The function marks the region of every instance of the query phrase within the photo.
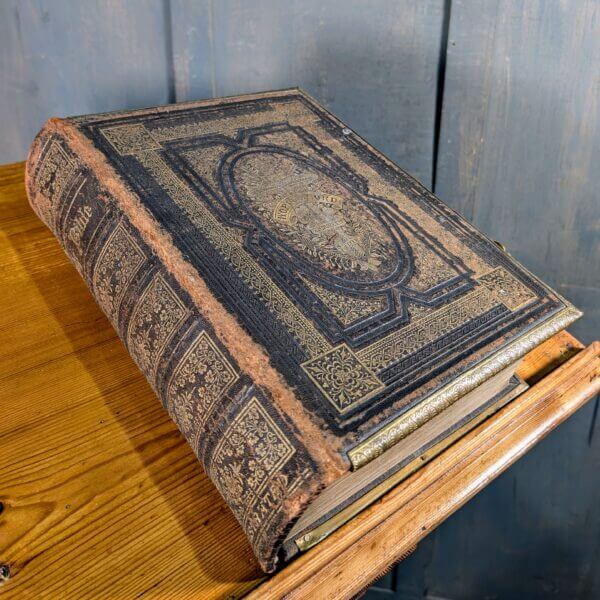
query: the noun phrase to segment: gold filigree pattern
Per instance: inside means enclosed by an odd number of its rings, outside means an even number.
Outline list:
[[[214,145],[201,147],[192,149],[183,153],[184,158],[188,161],[193,168],[194,172],[204,179],[208,184],[212,186],[214,190],[218,189],[219,183],[216,177],[216,170],[220,159],[224,153],[224,145]]]
[[[141,151],[161,148],[160,144],[155,140],[143,124],[126,124],[101,129],[102,133],[120,155],[134,154]]]
[[[70,182],[77,168],[77,162],[70,158],[60,142],[55,139],[48,142],[49,146],[42,159],[36,176],[37,184],[51,204],[59,198]]]
[[[95,265],[92,279],[94,291],[99,304],[110,318],[116,322],[117,311],[129,284],[146,259],[144,253],[121,221],[115,228],[105,243],[99,255]]]
[[[313,282],[302,276],[303,281],[309,288],[327,307],[331,312],[344,326],[348,326],[358,320],[381,312],[385,310],[387,306],[386,298],[382,296],[373,296],[369,298],[358,298],[335,292]]]
[[[138,159],[157,181],[186,212],[195,224],[250,287],[261,299],[269,309],[286,327],[294,336],[300,345],[312,356],[318,355],[331,347],[326,340],[286,295],[248,253],[241,244],[210,212],[194,195],[192,191],[180,180],[155,152],[147,152],[138,154]]]
[[[182,124],[157,127],[152,130],[153,137],[160,141],[169,141],[204,135],[208,135],[212,133],[235,135],[239,130],[273,122],[274,116],[272,109],[262,112],[254,112],[245,115],[241,115],[234,112],[223,115],[219,118],[208,121],[204,119],[198,122],[189,122]],[[278,107],[276,117],[278,121],[305,121],[308,115],[312,116],[313,120],[317,121],[314,115],[310,115],[305,105],[298,101],[291,101],[282,106]]]
[[[163,353],[165,347],[190,313],[186,306],[162,275],[158,272],[145,289],[137,302],[129,321],[127,332],[127,344],[131,353],[147,376],[154,378],[159,360]]]
[[[455,272],[452,267],[438,255],[429,248],[412,232],[406,230],[404,232],[408,239],[413,252],[413,258],[415,265],[415,271],[410,281],[410,285],[412,289],[423,291],[427,290],[442,282],[447,280],[454,276]]]
[[[71,226],[66,233],[66,234],[69,239],[76,247],[81,254],[82,250],[82,240],[83,234],[92,215],[92,208],[86,205],[78,207]]]
[[[212,409],[237,379],[238,375],[233,367],[208,333],[203,329],[185,352],[169,381],[166,394],[167,409],[188,439],[194,439],[195,433],[201,429]]]
[[[384,389],[384,385],[371,370],[367,368],[344,343],[322,355],[302,364],[303,369],[332,405],[341,413],[345,412],[361,401],[366,399],[378,391]]]
[[[229,425],[221,437],[210,462],[209,471],[214,482],[244,528],[251,542],[256,546],[262,531],[280,508],[282,503],[288,496],[291,482],[282,469],[295,453],[295,448],[256,397],[253,397]]]
[[[420,349],[426,344],[457,328],[489,310],[499,302],[486,288],[476,290],[421,318],[394,332],[365,348],[357,353],[361,361],[368,367],[376,371],[384,368]]]
[[[505,269],[501,267],[495,269],[479,277],[478,281],[493,293],[498,301],[505,305],[509,310],[513,311],[517,310],[536,298],[535,293]]]
[[[297,158],[274,152],[259,151],[246,153],[236,161],[233,175],[237,189],[243,198],[245,205],[275,237],[288,245],[296,253],[307,258],[312,266],[335,276],[362,283],[382,280],[391,275],[398,266],[400,259],[395,241],[391,233],[365,204],[357,199],[356,195],[324,172]]]
[[[268,133],[260,134],[259,138],[261,143],[272,144],[278,146],[287,148],[292,150],[298,154],[308,157],[318,162],[323,163],[323,157],[300,136],[295,130],[285,129]]]

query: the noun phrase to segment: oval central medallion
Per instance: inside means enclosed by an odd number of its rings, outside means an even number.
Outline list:
[[[276,243],[282,243],[287,250],[325,275],[329,274],[353,283],[371,284],[386,280],[398,270],[400,261],[398,243],[386,226],[372,211],[358,193],[337,182],[322,169],[300,157],[272,151],[257,150],[243,154],[235,160],[231,173],[231,178],[242,206]]]

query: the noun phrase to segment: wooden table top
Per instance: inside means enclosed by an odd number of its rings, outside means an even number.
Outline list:
[[[357,594],[393,564],[429,532],[600,390],[600,344],[584,347],[567,333],[559,334],[526,357],[519,372],[533,387],[310,551],[268,579],[261,573],[240,527],[129,356],[54,238],[28,207],[23,184],[23,164],[0,166],[0,407],[0,594],[22,598],[136,598],[167,597],[208,599],[226,597],[346,598]]]

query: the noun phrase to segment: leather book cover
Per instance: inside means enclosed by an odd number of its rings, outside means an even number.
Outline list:
[[[34,142],[27,163],[27,190],[33,208],[55,235],[244,529],[264,570],[275,569],[285,535],[318,492],[351,470],[359,468],[578,317],[579,312],[448,207],[302,91],[293,89],[118,113],[49,120]]]

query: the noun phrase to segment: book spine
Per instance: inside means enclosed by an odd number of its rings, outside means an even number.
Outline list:
[[[278,408],[269,391],[255,383],[250,375],[242,369],[193,300],[150,246],[94,171],[73,148],[67,135],[62,135],[56,123],[43,129],[34,142],[26,166],[26,186],[32,208],[55,235],[141,370],[241,524],[263,569],[274,570],[281,543],[293,521],[326,482],[321,465],[303,438],[303,432]]]

